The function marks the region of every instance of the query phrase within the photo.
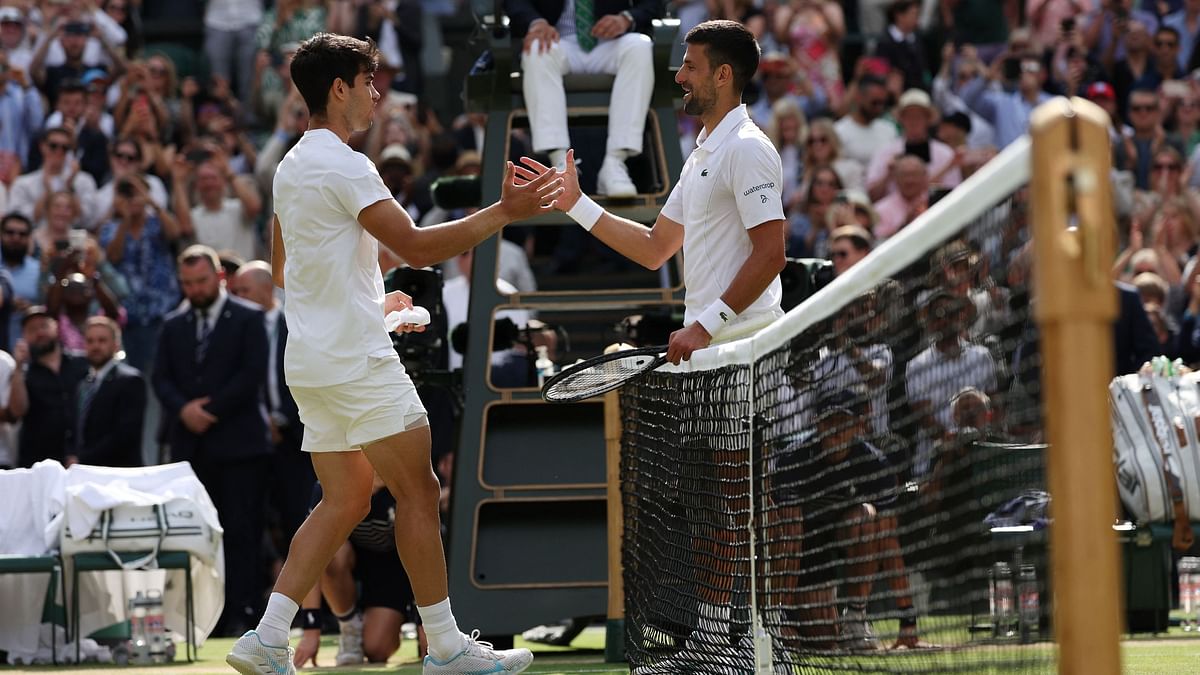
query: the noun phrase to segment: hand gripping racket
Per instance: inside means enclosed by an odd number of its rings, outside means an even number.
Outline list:
[[[570,366],[546,381],[542,390],[543,399],[549,402],[572,402],[596,396],[617,388],[629,381],[658,368],[666,362],[666,345],[617,351],[588,359]]]

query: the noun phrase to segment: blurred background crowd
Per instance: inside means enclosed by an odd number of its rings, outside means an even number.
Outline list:
[[[479,173],[485,116],[463,113],[460,82],[474,56],[472,7],[457,0],[0,0],[0,348],[0,467],[28,466],[43,458],[127,466],[186,458],[214,439],[245,436],[242,416],[262,418],[258,441],[193,460],[223,510],[241,493],[224,469],[252,464],[263,481],[311,481],[278,363],[285,331],[266,265],[273,170],[307,127],[307,110],[290,81],[288,62],[302,40],[322,30],[373,38],[380,47],[379,106],[374,127],[351,142],[376,163],[387,186],[419,224],[429,225],[462,215],[434,205],[429,189],[437,178]],[[1200,313],[1196,258],[1200,235],[1200,0],[683,0],[660,7],[686,30],[709,17],[742,21],[759,39],[764,55],[746,101],[752,117],[778,146],[783,159],[790,256],[829,259],[840,274],[1024,134],[1033,108],[1055,94],[1087,97],[1109,112],[1122,251],[1113,276],[1136,286],[1163,354],[1200,357],[1194,317]],[[307,506],[308,491],[298,498],[266,493],[261,529],[226,539],[232,554],[250,561],[244,573],[235,572],[223,633],[238,635],[270,587],[269,561],[280,557]],[[506,230],[499,284],[528,292],[562,271],[554,244],[524,227]],[[263,326],[239,333],[239,367],[257,375],[235,393],[200,381],[217,340],[234,339],[219,321],[232,294],[262,311]],[[466,286],[446,282],[446,314],[465,318]],[[679,113],[679,139],[685,155],[694,147],[698,121]],[[197,311],[190,338],[162,330],[167,317],[191,317]],[[446,279],[469,274],[469,257],[447,265]],[[530,146],[526,131],[515,130],[514,152]],[[385,272],[401,262],[385,251],[380,263]]]

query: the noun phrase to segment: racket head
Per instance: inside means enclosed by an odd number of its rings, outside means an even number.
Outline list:
[[[617,351],[588,359],[570,366],[547,380],[542,389],[543,399],[548,402],[573,402],[593,397],[615,389],[629,381],[666,363],[666,345]]]

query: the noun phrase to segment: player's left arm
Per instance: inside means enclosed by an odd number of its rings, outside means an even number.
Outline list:
[[[752,248],[751,252],[719,300],[738,315],[756,301],[785,267],[785,222],[782,218],[761,223],[748,231]],[[678,364],[680,360],[689,360],[693,351],[709,346],[713,337],[701,319],[671,334],[667,357],[673,363]],[[718,319],[721,324],[734,317],[723,316]]]

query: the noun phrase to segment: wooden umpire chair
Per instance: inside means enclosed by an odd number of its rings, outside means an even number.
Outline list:
[[[488,113],[484,138],[482,188],[483,200],[499,197],[505,163],[491,158],[508,156],[510,133],[515,125],[528,123],[522,87],[522,74],[519,64],[520,44],[513,41],[501,0],[472,0],[472,7],[487,51],[468,75],[465,87],[465,106],[468,111]],[[664,201],[672,179],[682,168],[682,153],[677,142],[675,104],[677,89],[672,77],[678,66],[671,63],[673,48],[678,39],[679,21],[673,17],[653,21],[653,43],[655,84],[651,99],[642,154],[629,160],[630,174],[640,194],[632,202],[651,206]],[[602,155],[591,152],[596,135],[580,136],[580,127],[604,127],[612,100],[614,76],[606,74],[568,74],[564,79],[568,114],[577,156],[588,157],[581,176],[582,189],[594,195],[594,183]],[[620,204],[628,205],[631,200],[620,200]],[[490,69],[485,65],[490,53]]]

